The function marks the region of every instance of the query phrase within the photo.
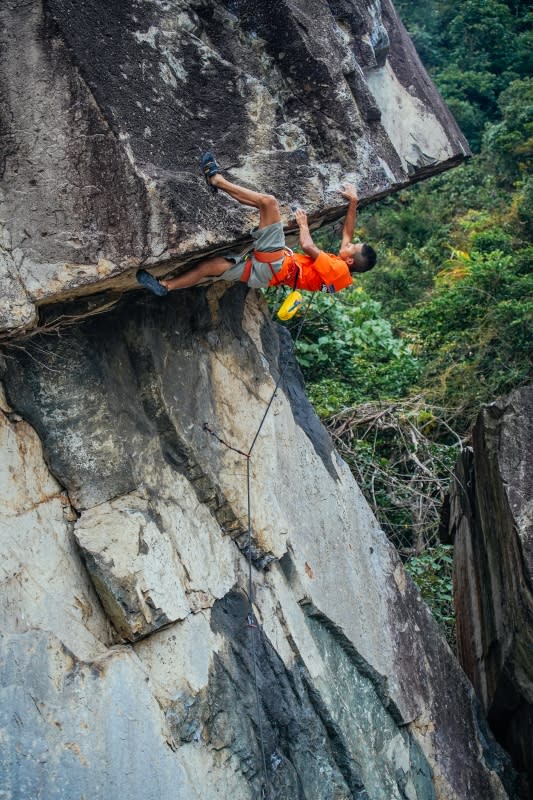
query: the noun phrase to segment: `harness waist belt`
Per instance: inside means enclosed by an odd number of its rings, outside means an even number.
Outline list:
[[[256,260],[262,263],[272,263],[283,259],[287,253],[286,249],[284,248],[278,250],[266,252],[256,251],[253,254]]]
[[[279,250],[268,252],[254,251],[253,256],[257,261],[271,265],[272,263],[284,259],[287,253],[287,249],[279,249]],[[253,264],[251,256],[246,262],[240,280],[242,282],[248,282]],[[275,274],[271,266],[271,270],[275,276]]]

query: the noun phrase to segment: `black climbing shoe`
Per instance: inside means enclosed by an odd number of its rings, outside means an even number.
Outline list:
[[[145,270],[140,269],[136,274],[136,279],[142,286],[158,296],[164,296],[168,294],[168,290],[155,278]]]
[[[216,186],[211,183],[210,179],[221,172],[220,166],[216,160],[215,156],[210,152],[203,153],[203,155],[200,162],[206,182],[214,194],[218,191]]]

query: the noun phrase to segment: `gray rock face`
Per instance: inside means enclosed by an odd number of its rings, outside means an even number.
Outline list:
[[[286,226],[290,221],[289,201],[300,201],[316,223],[342,214],[339,186],[343,180],[355,182],[364,202],[459,162],[468,152],[467,143],[429,80],[389,0],[277,0],[273,3],[237,0],[146,0],[111,4],[101,0],[3,1],[0,10],[0,330],[20,330],[36,323],[36,307],[79,294],[121,291],[134,286],[134,271],[141,263],[155,266],[158,273],[180,270],[202,253],[219,251],[245,240],[256,221],[252,214],[227,198],[213,199],[197,167],[202,150],[213,148],[233,179],[279,196]]]
[[[6,349],[3,371],[6,397],[2,402],[2,542],[1,755],[4,799],[73,800],[72,788],[90,800],[160,800],[229,797],[246,800],[265,795],[278,800],[457,800],[514,798],[513,778],[506,758],[488,733],[473,692],[393,550],[376,524],[347,467],[333,451],[307,400],[296,365],[291,361],[251,457],[252,565],[246,559],[247,503],[246,460],[205,431],[205,423],[225,441],[246,453],[269,401],[282,362],[293,357],[256,295],[244,287],[219,284],[163,298],[128,298],[115,310],[59,332],[37,335]]]
[[[473,449],[464,451],[459,462],[450,505],[450,534],[455,544],[454,567],[454,584],[459,658],[471,680],[491,725],[499,740],[512,755],[516,767],[523,773],[528,786],[522,790],[525,798],[533,788],[531,756],[533,742],[533,387],[516,390],[505,399],[485,407],[479,416],[474,429]]]

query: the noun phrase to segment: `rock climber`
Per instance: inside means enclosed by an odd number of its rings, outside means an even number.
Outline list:
[[[274,196],[246,189],[225,179],[213,153],[204,153],[201,161],[206,181],[214,192],[221,190],[241,204],[257,208],[260,216],[258,228],[251,233],[254,241],[251,257],[230,253],[205,259],[189,270],[176,277],[159,281],[145,270],[138,270],[137,281],[156,295],[162,296],[173,290],[193,287],[207,280],[243,281],[253,288],[265,288],[270,286],[285,285],[303,290],[335,292],[352,285],[352,274],[370,270],[376,264],[376,253],[367,243],[352,243],[357,213],[358,197],[353,186],[347,184],[340,193],[349,203],[344,223],[338,255],[324,252],[315,245],[311,236],[305,211],[298,209],[294,214],[299,230],[299,242],[304,254],[294,253],[286,248],[284,232],[277,200]]]

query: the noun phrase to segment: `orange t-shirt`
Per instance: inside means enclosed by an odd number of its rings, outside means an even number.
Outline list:
[[[335,255],[321,251],[315,260],[304,254],[296,253],[286,256],[281,268],[270,282],[270,286],[283,284],[293,288],[295,275],[293,257],[299,270],[297,289],[313,291],[319,291],[323,288],[329,292],[339,291],[352,284],[352,277],[346,262]]]

